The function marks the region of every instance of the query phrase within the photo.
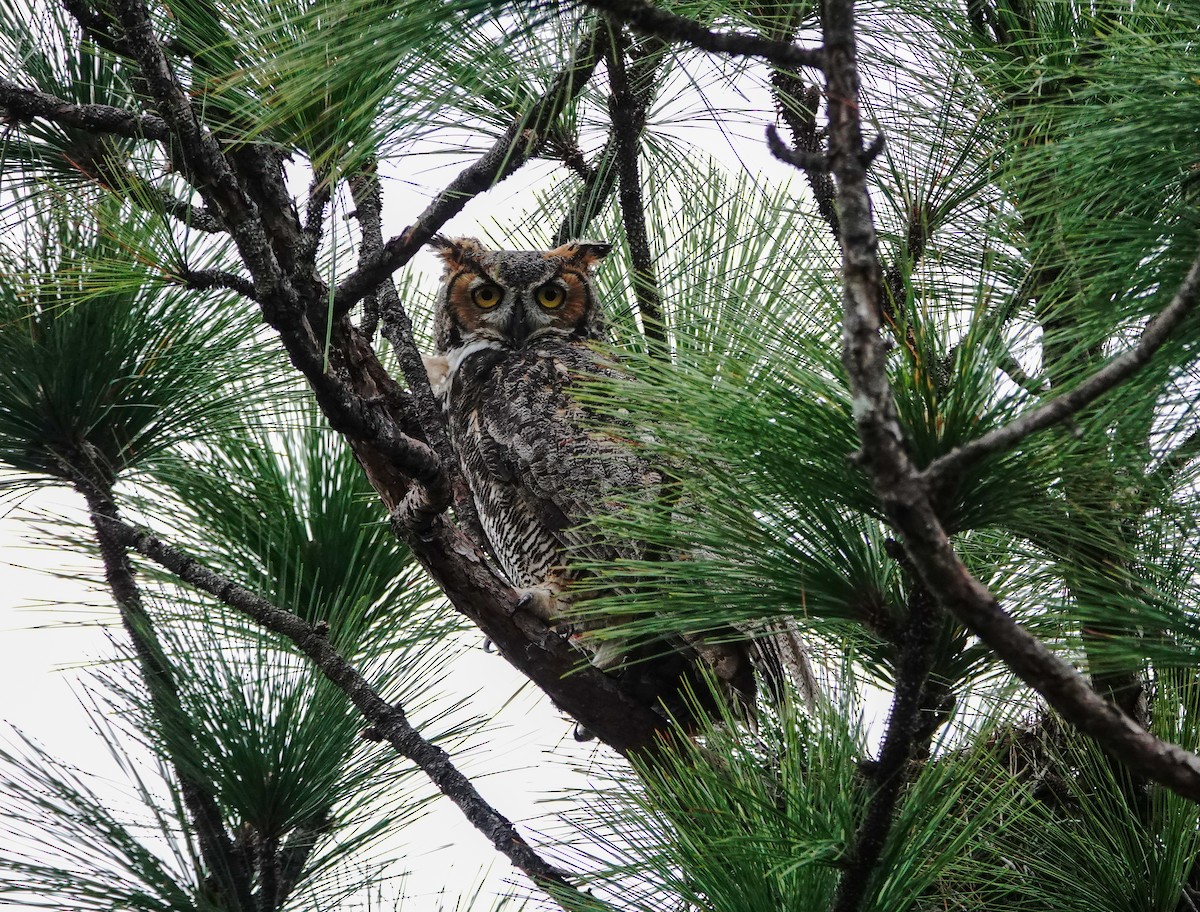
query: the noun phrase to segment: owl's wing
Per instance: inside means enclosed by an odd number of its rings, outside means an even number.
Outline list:
[[[635,442],[601,426],[571,394],[578,374],[612,373],[597,363],[586,349],[565,348],[554,356],[525,359],[520,369],[498,378],[491,406],[482,411],[480,442],[489,471],[497,482],[510,484],[540,522],[571,553],[586,560],[611,560],[618,557],[639,557],[643,548],[635,541],[621,541],[597,534],[588,521],[620,510],[627,501],[648,502],[658,495],[662,477],[637,451]]]

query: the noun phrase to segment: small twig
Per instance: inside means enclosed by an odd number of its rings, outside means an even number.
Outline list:
[[[524,115],[516,119],[487,152],[460,173],[426,208],[414,223],[401,234],[386,241],[373,254],[362,258],[357,269],[344,279],[337,288],[334,307],[335,315],[343,315],[366,295],[375,291],[386,277],[402,266],[472,199],[519,169],[536,150],[538,136],[551,125],[569,101],[579,93],[590,78],[607,42],[607,24],[594,28],[576,49],[572,60]]]
[[[651,351],[662,357],[667,357],[667,333],[663,320],[662,301],[647,232],[638,159],[640,149],[639,137],[644,125],[646,109],[632,89],[626,72],[624,42],[619,38],[610,44],[608,52],[610,91],[609,108],[615,146],[619,202],[632,264],[632,283],[641,323]]]
[[[140,176],[130,175],[145,192],[152,195],[151,206],[160,208],[162,212],[190,228],[202,232],[212,234],[225,232],[225,225],[203,207],[174,197],[164,188],[154,186]],[[136,193],[129,195],[136,201]]]
[[[213,269],[195,270],[186,269],[177,273],[176,277],[182,280],[183,286],[192,290],[203,291],[218,289],[225,289],[233,291],[251,300],[257,300],[254,284],[244,277],[235,274]]]
[[[316,847],[321,836],[331,830],[332,824],[328,808],[323,808],[307,820],[297,825],[280,848],[278,854],[278,868],[279,872],[276,901],[276,908],[283,908],[285,902],[307,872],[308,861]]]
[[[578,892],[563,872],[540,857],[510,821],[493,808],[454,765],[446,751],[427,740],[412,726],[400,704],[389,704],[315,626],[212,571],[193,558],[149,533],[114,519],[108,525],[124,544],[171,571],[182,581],[208,593],[272,631],[287,638],[320,669],[322,673],[348,697],[380,739],[388,742],[398,753],[415,763],[502,855],[551,895]]]
[[[936,483],[948,475],[988,455],[1006,450],[1026,437],[1070,417],[1123,382],[1147,364],[1158,349],[1170,339],[1173,331],[1194,307],[1200,286],[1200,252],[1198,252],[1187,274],[1168,305],[1147,324],[1134,347],[1114,357],[1075,388],[1052,399],[1005,425],[995,429],[934,460],[921,475],[929,483]]]
[[[766,129],[766,135],[769,148],[774,157],[784,162],[792,165],[802,170],[807,174],[818,175],[826,175],[830,172],[831,164],[828,155],[822,152],[816,152],[788,146],[780,137],[775,125],[768,125]]]
[[[137,112],[103,104],[75,104],[37,90],[23,87],[7,79],[0,78],[0,119],[12,122],[28,122],[39,118],[65,126],[129,138],[166,141],[170,134],[167,123],[157,115]]]
[[[763,58],[779,66],[821,68],[825,65],[822,49],[803,48],[791,42],[771,39],[753,33],[710,30],[698,22],[660,9],[643,0],[582,0],[587,6],[615,16],[636,31],[672,42],[687,44],[710,52]]]
[[[868,887],[890,830],[897,801],[905,780],[909,763],[915,754],[921,732],[921,715],[925,708],[925,694],[933,659],[933,646],[937,633],[940,613],[931,595],[918,581],[909,600],[909,615],[896,674],[893,702],[878,760],[872,772],[874,790],[840,880],[832,908],[834,912],[855,912],[868,894]]]
[[[306,246],[300,253],[301,261],[312,267],[316,259],[324,226],[325,211],[329,204],[332,196],[332,177],[327,174],[315,174],[309,186],[304,225],[302,230]]]

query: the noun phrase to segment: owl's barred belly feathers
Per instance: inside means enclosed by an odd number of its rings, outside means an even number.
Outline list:
[[[656,497],[662,478],[622,441],[595,429],[591,418],[570,394],[576,377],[612,373],[588,348],[559,341],[525,350],[484,349],[473,354],[450,376],[447,404],[452,434],[488,540],[513,585],[524,588],[550,584],[554,589],[568,581],[564,573],[569,551],[576,560],[603,561],[641,558],[644,548],[636,541],[614,541],[591,528],[587,523],[602,513],[618,509],[623,499]]]

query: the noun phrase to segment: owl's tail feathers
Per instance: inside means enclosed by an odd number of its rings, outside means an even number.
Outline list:
[[[788,691],[793,688],[807,710],[815,712],[822,700],[822,690],[813,668],[808,649],[795,622],[790,620],[777,620],[760,623],[744,631],[752,636],[750,651],[751,661],[764,682],[767,697],[773,706],[782,707],[789,701]]]

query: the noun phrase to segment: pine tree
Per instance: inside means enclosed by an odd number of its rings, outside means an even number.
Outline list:
[[[0,465],[8,497],[55,485],[83,498],[88,521],[37,525],[45,543],[94,553],[119,616],[118,657],[89,678],[97,725],[129,779],[135,811],[114,807],[87,775],[28,740],[0,750],[0,898],[33,908],[187,910],[370,909],[387,902],[394,839],[422,810],[413,783],[430,781],[524,878],[511,893],[564,909],[1195,910],[1200,901],[1200,709],[1195,400],[1200,80],[1195,71],[1198,11],[1166,0],[941,0],[937,3],[589,1],[579,3],[141,0],[1,0]],[[623,381],[583,392],[668,472],[663,501],[604,520],[648,545],[657,559],[596,566],[590,612],[622,638],[741,629],[798,642],[817,676],[764,679],[757,715],[674,718],[596,667],[531,613],[489,558],[421,359],[436,283],[413,257],[477,200],[498,198],[518,171],[536,205],[475,229],[505,248],[539,249],[588,235],[617,244],[599,276]],[[482,637],[595,739],[594,786],[563,803],[554,832],[522,833],[461,773],[460,752],[479,728],[466,703],[437,697],[463,643]],[[463,166],[393,235],[396,199],[435,153]],[[704,148],[719,138],[744,163],[734,168]]]

